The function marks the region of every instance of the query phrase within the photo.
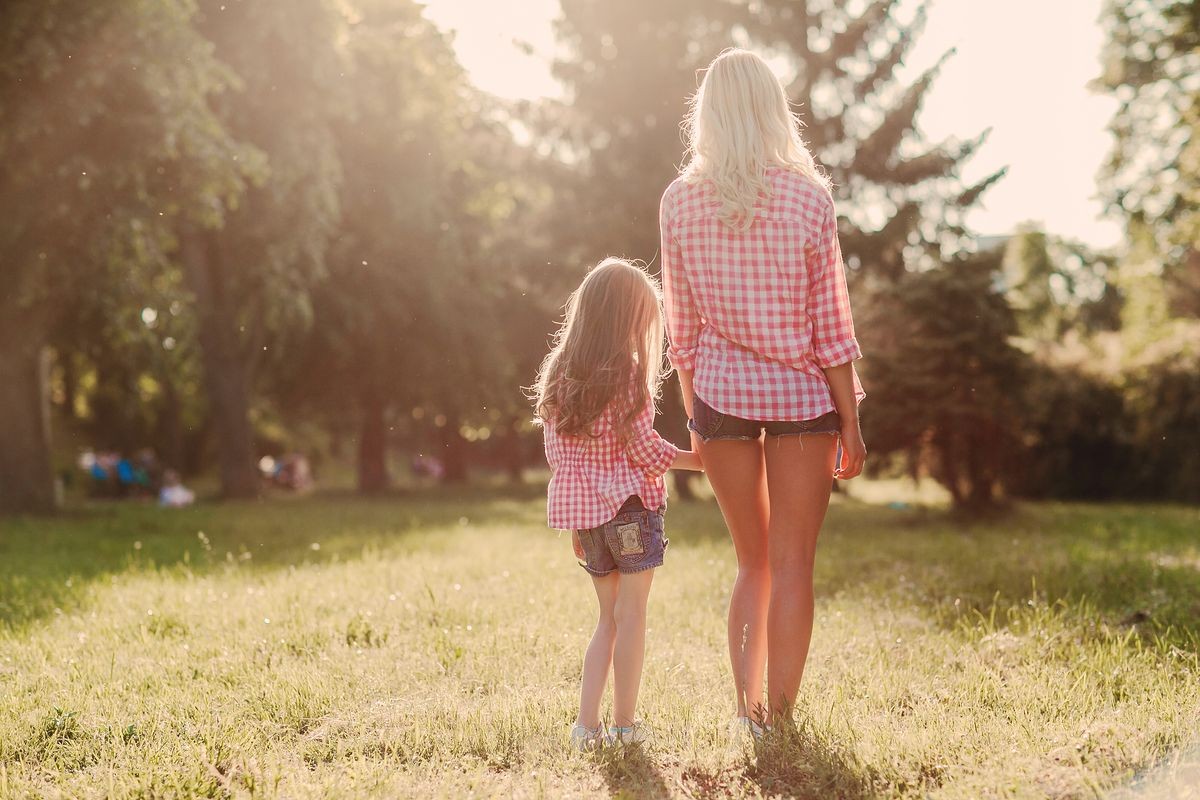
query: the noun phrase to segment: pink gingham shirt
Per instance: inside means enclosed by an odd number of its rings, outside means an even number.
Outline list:
[[[628,442],[621,441],[613,425],[615,406],[611,405],[594,424],[591,436],[563,436],[558,434],[552,421],[543,421],[545,452],[552,474],[548,489],[548,525],[554,529],[581,530],[597,527],[613,519],[624,502],[634,495],[639,496],[647,509],[656,510],[666,505],[666,488],[663,477],[675,460],[679,449],[664,439],[653,429],[654,405],[649,401],[636,419]]]
[[[836,409],[823,370],[862,357],[855,335],[831,194],[815,182],[789,169],[771,168],[766,172],[771,195],[759,202],[751,228],[741,232],[718,219],[719,204],[704,183],[676,179],[663,194],[660,210],[662,274],[670,348],[667,353],[676,369],[694,370],[694,392],[716,411],[755,421],[796,421],[812,419]],[[865,396],[855,373],[856,401]]]

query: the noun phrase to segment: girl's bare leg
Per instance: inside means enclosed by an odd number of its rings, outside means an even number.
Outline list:
[[[764,710],[763,681],[767,658],[767,612],[772,580],[768,560],[768,526],[770,510],[762,440],[715,440],[699,445],[702,459],[734,544],[739,569],[731,593],[728,614],[728,644],[735,687],[738,716],[761,717]]]
[[[788,715],[797,697],[810,645],[814,612],[813,573],[817,540],[829,502],[837,440],[836,436],[820,434],[768,438],[765,444],[766,473],[770,499],[769,555],[772,586],[768,617],[768,694],[771,714]]]
[[[599,605],[599,615],[596,627],[585,655],[582,677],[579,712],[576,723],[590,729],[596,729],[600,724],[600,705],[613,657],[616,632],[615,610],[620,576],[614,572],[602,577],[592,576]]]
[[[644,661],[647,601],[655,569],[649,569],[620,576],[615,605],[616,641],[612,656],[614,679],[613,707],[614,725],[624,727],[633,726]]]

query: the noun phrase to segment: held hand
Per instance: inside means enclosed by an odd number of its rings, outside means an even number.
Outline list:
[[[859,475],[862,471],[867,454],[860,428],[856,425],[843,429],[841,436],[841,449],[840,464],[834,469],[834,478],[841,480],[849,480]]]

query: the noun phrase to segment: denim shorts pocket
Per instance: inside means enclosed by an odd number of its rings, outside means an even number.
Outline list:
[[[609,547],[619,564],[628,566],[637,564],[644,560],[650,552],[652,543],[650,532],[644,513],[623,515],[612,523],[606,531]]]
[[[689,428],[697,433],[701,438],[706,440],[716,435],[725,419],[725,414],[718,412],[696,395],[693,399],[693,415],[689,423]]]

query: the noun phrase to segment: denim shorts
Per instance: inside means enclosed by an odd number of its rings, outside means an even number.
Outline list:
[[[576,531],[586,558],[580,565],[593,576],[602,577],[616,570],[623,574],[634,573],[662,566],[669,541],[665,536],[663,510],[647,511],[639,497],[633,496],[628,499],[612,520],[598,527]]]
[[[820,434],[839,435],[841,430],[840,417],[835,410],[812,419],[799,421],[753,421],[718,412],[697,396],[693,398],[693,415],[688,424],[689,429],[697,433],[704,442],[716,440],[757,440],[764,431],[770,437],[807,434]]]

